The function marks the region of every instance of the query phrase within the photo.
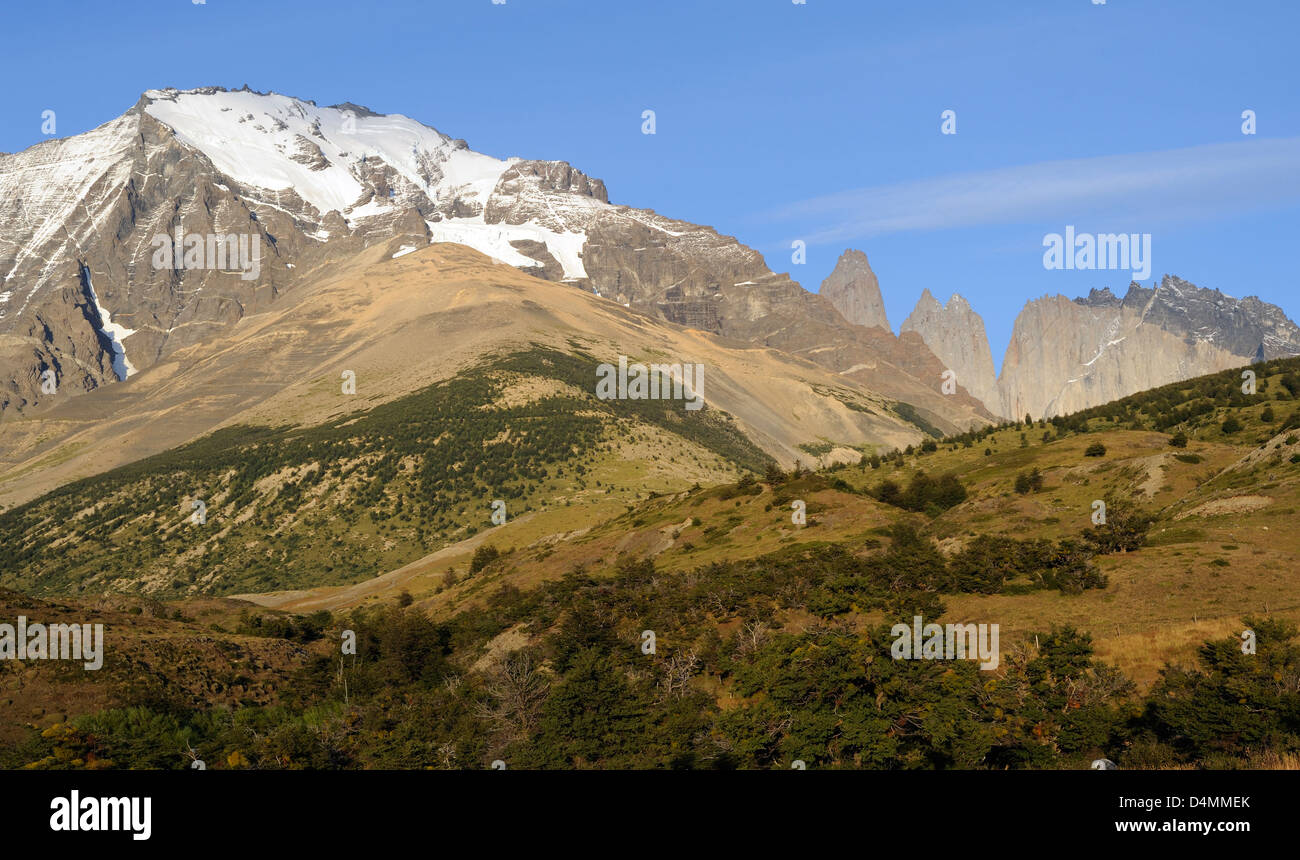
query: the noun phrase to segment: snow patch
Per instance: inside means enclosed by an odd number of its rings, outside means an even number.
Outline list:
[[[587,274],[581,260],[581,253],[587,238],[585,233],[575,232],[558,233],[533,222],[517,225],[484,223],[481,215],[473,218],[451,219],[435,222],[426,222],[433,242],[448,242],[465,245],[499,261],[517,267],[540,267],[544,264],[527,256],[511,245],[511,241],[530,240],[544,244],[549,252],[561,265],[565,280],[585,279]]]
[[[120,382],[137,372],[127,357],[122,341],[136,332],[112,321],[110,313],[100,302],[94,288],[89,269],[83,265],[82,272],[88,291],[98,313],[100,329],[108,339],[113,353],[112,366],[115,374]]]
[[[144,111],[173,129],[179,140],[204,152],[222,172],[244,184],[270,190],[292,190],[322,214],[335,210],[350,218],[359,219],[389,212],[403,204],[399,197],[361,201],[372,189],[363,179],[376,158],[431,199],[451,196],[484,204],[508,163],[461,147],[439,131],[402,115],[364,115],[337,108],[322,108],[284,95],[247,92],[186,92],[152,89],[144,95],[151,100]]]

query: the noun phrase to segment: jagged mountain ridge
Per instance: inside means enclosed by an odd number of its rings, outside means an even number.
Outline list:
[[[832,272],[823,282],[819,291],[850,323],[870,327],[880,327],[888,331],[893,330],[886,313],[877,277],[871,268],[867,256],[859,250],[849,248],[839,258]]]
[[[954,293],[946,304],[942,304],[925,288],[915,308],[901,326],[901,331],[916,331],[955,374],[957,382],[985,404],[1000,404],[996,375],[983,320],[963,297]]]
[[[414,120],[344,104],[326,108],[286,96],[210,88],[195,90],[150,90],[126,115],[82,136],[44,143],[0,160],[0,229],[4,298],[0,302],[0,364],[5,370],[0,411],[41,402],[40,373],[53,368],[65,394],[121,380],[112,363],[143,370],[181,349],[214,336],[316,273],[378,242],[399,238],[416,247],[439,240],[464,244],[534,274],[573,285],[661,319],[793,353],[917,406],[926,419],[945,429],[961,429],[990,418],[974,398],[940,396],[936,360],[920,342],[905,344],[892,336],[865,339],[822,298],[768,268],[759,253],[712,229],[609,202],[605,185],[562,162],[495,159]],[[179,227],[187,233],[251,232],[263,247],[260,277],[249,281],[230,271],[153,268],[151,238]]]
[[[1252,296],[1237,300],[1216,289],[1202,288],[1176,276],[1167,275],[1151,289],[1134,282],[1122,299],[1108,289],[1093,289],[1087,297],[1046,296],[1027,302],[1017,318],[999,375],[995,373],[983,320],[963,297],[955,292],[944,306],[926,288],[899,333],[915,332],[960,385],[995,414],[1005,418],[1050,417],[1084,409],[1165,384],[1258,361],[1300,355],[1300,328],[1278,307]],[[848,251],[821,290],[846,319],[860,318],[865,307],[883,306],[878,282],[859,251]]]
[[[1216,289],[1201,288],[1177,277],[1166,274],[1156,288],[1145,288],[1133,282],[1122,300],[1105,288],[1071,301],[1057,295],[1028,302],[1016,321],[999,380],[1002,415],[1052,416],[1072,412],[1175,381],[1274,358],[1300,355],[1300,327],[1288,319],[1282,309],[1253,297],[1237,300]]]

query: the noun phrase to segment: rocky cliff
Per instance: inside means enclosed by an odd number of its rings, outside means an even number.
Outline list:
[[[963,297],[954,293],[946,305],[940,304],[926,288],[912,312],[900,327],[902,332],[916,332],[943,363],[955,373],[957,382],[996,414],[1000,414],[1001,402],[990,348],[983,320]]]
[[[1018,315],[999,379],[1001,413],[1007,417],[1061,415],[1164,384],[1265,359],[1300,354],[1300,329],[1277,307],[1253,297],[1239,299],[1166,275],[1155,289],[1132,284],[1122,300],[1107,289],[1092,291],[1088,297],[1071,300],[1056,295],[1030,301]]]
[[[840,257],[833,271],[822,283],[818,293],[826,299],[851,323],[869,327],[879,327],[892,332],[892,327],[888,321],[879,284],[865,254],[859,250],[847,249]]]
[[[908,347],[885,330],[865,337],[826,300],[767,267],[760,253],[708,227],[664,217],[652,211],[611,204],[604,184],[561,162],[493,158],[406,116],[377,114],[351,103],[328,107],[278,94],[208,88],[196,90],[150,90],[125,115],[83,135],[44,143],[0,160],[0,414],[124,381],[179,349],[215,337],[239,319],[368,247],[398,238],[416,248],[436,241],[462,244],[540,277],[561,281],[658,319],[793,353],[918,407],[923,418],[946,430],[963,429],[990,417],[977,400],[939,395],[941,363],[918,340]],[[154,241],[181,229],[183,235],[236,234],[255,241],[262,252],[256,276],[232,267],[157,266]],[[40,378],[52,370],[59,393],[43,392]]]

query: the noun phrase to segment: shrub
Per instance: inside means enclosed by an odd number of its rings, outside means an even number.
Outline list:
[[[1148,531],[1155,518],[1144,511],[1136,509],[1115,500],[1106,500],[1106,522],[1102,525],[1095,525],[1083,533],[1084,539],[1100,553],[1126,552],[1137,549],[1145,543]]]
[[[1103,457],[1106,455],[1107,451],[1106,447],[1100,442],[1094,442],[1088,446],[1084,453],[1087,457]]]
[[[961,503],[967,498],[967,491],[954,474],[946,474],[935,480],[921,470],[912,478],[905,490],[892,480],[881,481],[874,496],[883,503],[917,512],[925,511],[933,515]]]
[[[1044,479],[1039,469],[1035,466],[1032,471],[1028,473],[1021,473],[1016,476],[1014,486],[1015,492],[1019,494],[1027,494],[1031,492],[1037,492],[1042,489]]]
[[[472,557],[469,570],[471,574],[477,574],[500,557],[500,553],[494,545],[490,544],[482,544],[475,551]]]

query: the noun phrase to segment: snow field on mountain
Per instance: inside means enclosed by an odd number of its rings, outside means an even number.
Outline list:
[[[368,159],[377,157],[433,199],[447,192],[484,202],[509,163],[465,149],[457,149],[450,139],[431,128],[402,115],[372,116],[334,108],[320,108],[287,96],[247,92],[177,93],[153,90],[145,94],[154,101],[145,108],[147,113],[174,129],[179,139],[205,153],[221,171],[246,184],[271,190],[291,189],[323,215],[334,209],[355,220],[391,210],[395,204],[382,202],[353,210],[368,190],[358,177]],[[305,156],[299,137],[317,146],[327,165],[320,170],[293,157]]]
[[[334,108],[321,108],[287,96],[246,92],[183,92],[152,90],[146,112],[172,128],[181,141],[200,150],[224,173],[246,185],[273,191],[292,190],[322,215],[336,209],[351,223],[393,212],[402,201],[376,198],[363,201],[370,189],[361,179],[368,159],[378,158],[431,199],[459,198],[485,205],[504,171],[518,158],[504,161],[463,148],[434,129],[402,115],[375,116]],[[541,264],[512,247],[511,241],[528,240],[542,243],[561,265],[566,281],[587,278],[580,256],[587,237],[584,232],[558,231],[530,222],[521,225],[487,224],[482,215],[428,222],[433,241],[464,244],[509,265],[537,268]],[[303,140],[316,145],[326,164],[322,167]]]

